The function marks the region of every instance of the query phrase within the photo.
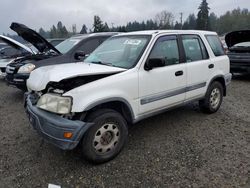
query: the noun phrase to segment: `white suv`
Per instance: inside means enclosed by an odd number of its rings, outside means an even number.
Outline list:
[[[171,108],[179,106],[191,101],[198,101],[202,110],[207,113],[215,113],[221,105],[223,96],[226,96],[226,89],[231,80],[231,75],[229,71],[229,59],[225,54],[221,43],[216,33],[204,31],[162,31],[144,31],[121,34],[113,37],[106,41],[81,63],[56,65],[39,68],[32,72],[27,83],[29,92],[26,96],[26,107],[30,122],[37,131],[48,141],[62,149],[69,150],[74,148],[80,143],[84,155],[87,160],[97,163],[108,161],[117,155],[123,147],[127,139],[128,131],[128,125]]]

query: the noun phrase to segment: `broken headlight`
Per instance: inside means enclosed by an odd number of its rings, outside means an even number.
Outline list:
[[[66,114],[70,113],[72,105],[72,98],[70,97],[64,97],[59,95],[51,94],[45,94],[41,96],[37,103],[37,107],[44,110],[52,112],[59,114]]]

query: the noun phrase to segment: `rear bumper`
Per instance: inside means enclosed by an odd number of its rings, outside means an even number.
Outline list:
[[[40,109],[33,105],[30,99],[30,96],[28,95],[25,100],[26,111],[30,122],[33,127],[37,132],[40,135],[47,141],[52,144],[64,150],[71,150],[75,148],[78,144],[84,134],[92,124],[93,123],[88,123],[80,121],[69,120],[64,118],[60,116]],[[64,134],[65,132],[69,132],[73,133],[73,134],[72,138],[68,139],[64,138]]]
[[[234,59],[230,59],[230,71],[234,73],[250,73],[250,59],[240,59],[238,60]]]

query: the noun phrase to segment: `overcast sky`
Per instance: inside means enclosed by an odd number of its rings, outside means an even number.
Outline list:
[[[171,12],[175,15],[175,19],[179,21],[179,13],[184,12],[184,19],[191,13],[197,14],[197,9],[202,0],[1,0],[0,9],[0,33],[11,33],[9,27],[12,21],[23,23],[31,28],[38,30],[41,27],[47,30],[54,24],[60,21],[69,29],[71,29],[72,24],[76,24],[78,31],[81,29],[82,24],[86,24],[88,28],[92,27],[94,15],[99,15],[103,21],[107,22],[110,27],[112,22],[115,26],[125,24],[129,21],[133,21],[135,20],[140,21],[154,18],[155,14],[165,9]],[[231,10],[238,7],[250,9],[250,0],[208,0],[210,11],[220,15],[224,13],[228,10]]]

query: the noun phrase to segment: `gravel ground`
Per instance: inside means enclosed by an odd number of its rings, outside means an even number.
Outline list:
[[[0,78],[0,187],[6,188],[11,187],[48,187],[48,183],[58,184],[64,188],[73,187],[237,187],[250,188],[250,182],[250,77],[239,77],[234,79],[229,89],[228,95],[225,99],[220,110],[212,115],[205,115],[199,111],[197,104],[189,105],[148,119],[136,124],[130,129],[129,140],[127,145],[118,157],[112,161],[102,165],[92,165],[82,159],[79,150],[64,152],[43,141],[29,125],[22,105],[23,93],[6,85]]]

